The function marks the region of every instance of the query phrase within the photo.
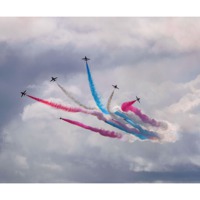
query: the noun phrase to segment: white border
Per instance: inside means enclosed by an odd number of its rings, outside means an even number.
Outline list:
[[[72,199],[81,199],[94,200],[111,199],[120,200],[125,199],[127,200],[140,199],[168,200],[177,198],[182,200],[195,197],[198,195],[200,185],[196,184],[8,184],[4,185],[4,184],[0,186],[2,199],[14,199],[27,200],[44,199],[53,200],[57,199],[61,200]]]
[[[3,16],[82,16],[86,17],[89,16],[148,16],[164,16],[199,16],[199,4],[197,0],[161,0],[98,0],[42,0],[15,0],[17,1],[9,0],[5,0],[7,1],[0,0],[0,15]]]

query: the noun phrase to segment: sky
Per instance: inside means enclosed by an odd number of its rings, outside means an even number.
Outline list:
[[[182,18],[114,17],[64,17],[56,18],[34,17],[8,18],[0,17],[0,97],[1,109],[0,118],[0,183],[164,183],[200,183],[200,149],[198,144],[200,128],[200,69],[199,65],[200,51],[200,18]],[[171,133],[173,139],[158,143],[133,139],[132,141],[123,141],[102,136],[61,121],[59,117],[73,119],[92,126],[112,130],[116,130],[93,117],[78,113],[68,113],[54,109],[26,97],[20,98],[20,92],[26,89],[28,94],[70,106],[76,106],[73,101],[66,97],[55,83],[50,82],[51,76],[58,76],[58,82],[84,104],[91,106],[95,106],[88,84],[85,63],[80,59],[85,56],[90,58],[89,64],[97,90],[100,94],[105,105],[112,91],[112,84],[117,84],[120,89],[116,91],[112,102],[112,106],[120,105],[125,101],[133,100],[136,95],[141,97],[141,104],[137,104],[138,108],[153,118],[166,121],[173,125]]]

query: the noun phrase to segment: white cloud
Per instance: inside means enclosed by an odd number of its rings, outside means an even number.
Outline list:
[[[197,76],[195,79],[187,83],[183,83],[180,87],[182,91],[188,91],[176,102],[175,102],[167,108],[166,109],[166,113],[171,116],[175,116],[174,117],[179,124],[182,130],[183,130],[190,133],[190,132],[195,133],[200,131],[199,126],[200,120],[199,109],[200,103],[199,99],[200,95],[200,91],[197,86],[200,80],[200,76]]]
[[[163,52],[186,52],[199,50],[200,44],[199,37],[200,29],[200,20],[197,18],[121,18],[36,18],[0,18],[0,25],[1,29],[0,34],[0,40],[10,42],[20,42],[28,40],[35,40],[36,44],[40,40],[40,48],[45,44],[49,46],[59,45],[72,44],[79,48],[84,48],[93,46],[100,46],[104,49],[109,48],[113,53],[119,46],[122,50],[128,47],[135,49],[146,49],[154,54],[159,54]]]
[[[130,164],[130,170],[136,172],[148,172],[153,170],[153,171],[155,170],[155,166],[153,166],[154,164],[145,159],[144,159],[141,157],[138,157],[134,158],[132,162]]]
[[[200,103],[199,99],[200,95],[200,90],[198,87],[198,86],[200,82],[200,76],[198,75],[195,79],[187,83],[185,83],[181,84],[181,90],[186,91],[188,92],[186,93],[180,98],[178,102],[170,106],[170,111],[176,113],[189,113],[193,114],[192,113],[191,111],[198,107]]]
[[[53,18],[37,18],[25,17],[21,17],[17,18],[11,17],[5,18],[7,17],[1,17],[0,20],[0,25],[1,29],[0,34],[0,41],[17,42],[21,42],[25,41],[29,39],[33,39],[32,40],[36,38],[43,37],[56,30],[56,26],[55,21]]]

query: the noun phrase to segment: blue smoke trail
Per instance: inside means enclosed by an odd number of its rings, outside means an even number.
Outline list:
[[[130,133],[140,138],[141,139],[149,139],[150,137],[154,137],[158,138],[157,134],[152,132],[146,131],[148,130],[143,130],[140,126],[133,121],[126,115],[121,112],[118,112],[118,111],[114,113],[122,118],[135,128],[137,128],[140,132],[140,134],[136,133],[135,132],[124,128],[119,125],[116,124],[110,121],[104,121],[108,124],[125,132]],[[101,111],[105,114],[109,114],[108,110],[106,109],[102,103],[100,98],[96,90],[92,77],[90,70],[90,69],[87,62],[86,61],[86,66],[88,78],[90,88],[91,92],[96,104]]]
[[[96,90],[91,74],[89,67],[87,62],[86,61],[86,66],[88,77],[89,84],[91,92],[96,104],[101,111],[105,114],[109,114],[109,113],[102,103],[100,98]]]
[[[137,128],[144,137],[146,134],[146,137],[154,137],[159,138],[157,134],[156,133],[145,130],[139,125],[137,124],[132,120],[125,114],[121,113],[123,112],[116,111],[115,114],[120,117],[122,118],[131,125],[135,128]]]
[[[137,137],[138,137],[143,140],[146,139],[148,139],[148,137],[144,136],[144,135],[133,132],[134,131],[127,130],[122,127],[121,126],[114,123],[110,121],[106,121],[104,122],[110,125],[123,131],[127,133],[129,133]]]

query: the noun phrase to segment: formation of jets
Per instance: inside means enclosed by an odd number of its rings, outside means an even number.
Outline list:
[[[50,83],[51,82],[55,82],[58,77],[51,77]],[[83,58],[81,59],[87,62],[87,61],[91,59],[89,58],[87,58],[86,56]],[[26,90],[23,92],[21,92],[21,97],[25,96],[26,94]],[[119,89],[117,85],[111,85],[115,88],[113,89]],[[137,100],[140,104],[140,98],[136,96],[136,102]]]
[[[26,90],[23,92],[21,92],[21,97],[25,96],[26,94]]]

